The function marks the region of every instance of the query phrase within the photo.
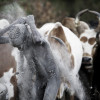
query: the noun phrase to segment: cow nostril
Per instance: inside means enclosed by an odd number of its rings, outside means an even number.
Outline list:
[[[91,58],[89,58],[88,61],[91,61]]]
[[[87,57],[83,57],[82,61],[85,62],[87,62],[91,61],[91,58]]]
[[[87,66],[91,66],[92,64],[92,58],[88,57],[83,57],[82,61],[82,65]]]

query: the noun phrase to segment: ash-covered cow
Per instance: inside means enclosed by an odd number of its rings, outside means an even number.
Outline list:
[[[0,89],[3,89],[0,92],[1,92],[0,99],[2,98],[2,100],[17,100],[15,99],[22,100],[26,100],[31,99],[29,100],[33,99],[33,95],[32,97],[31,93],[34,95],[35,88],[33,92],[32,87],[32,86],[34,83],[34,70],[30,66],[34,66],[34,64],[33,63],[29,64],[28,65],[25,57],[23,54],[24,53],[18,50],[18,49],[14,47],[10,44],[9,45],[9,40],[8,33],[5,37],[3,34],[7,32],[8,29],[9,31],[11,27],[15,25],[15,24],[24,23],[24,21],[21,17],[21,19],[17,20],[13,23],[10,25],[9,25],[3,29],[0,30],[0,37],[1,35],[0,40],[0,44],[1,42],[0,46],[2,47],[1,49],[0,56],[1,54],[0,60],[3,62],[0,62],[1,66],[0,67],[1,68],[0,73],[1,77],[0,78]],[[16,38],[16,37],[14,34],[12,37]],[[15,33],[15,29],[14,28],[12,29],[11,30],[14,30],[13,33],[14,31]],[[28,87],[31,86],[31,88]],[[18,33],[17,36],[18,38]],[[31,68],[31,70],[29,69]],[[29,92],[30,90],[30,94]]]
[[[4,35],[2,36],[4,37],[0,38],[0,88],[1,86],[0,91],[0,96],[3,98],[0,98],[0,100],[16,100],[16,97],[19,97],[17,96],[18,90],[17,92],[17,87],[16,83],[17,85],[16,76],[16,70],[17,72],[16,66],[18,66],[17,62],[16,61],[18,57],[18,59],[21,58],[20,55],[20,53],[18,49],[13,47],[8,43],[10,41],[7,38],[8,34],[5,32],[3,32],[4,33],[3,35],[2,32],[1,33],[0,36]],[[24,10],[20,7],[18,3],[14,2],[13,4],[9,4],[4,6],[0,12],[0,18],[3,20],[0,20],[0,31],[8,26],[9,26],[9,22],[11,23],[18,18],[22,16],[25,16],[25,14]],[[1,95],[4,95],[4,93],[8,95],[2,97]]]
[[[75,95],[74,94],[81,100],[86,100],[86,96],[85,95],[84,90],[81,83],[79,79],[78,72],[80,68],[82,57],[82,46],[78,38],[67,28],[61,25],[63,24],[59,23],[48,23],[50,24],[46,24],[41,28],[37,30],[41,33],[42,37],[43,38],[49,43],[51,50],[55,60],[51,62],[53,60],[51,59],[49,63],[55,65],[55,64],[52,63],[55,61],[55,62],[57,65],[58,66],[54,66],[61,72],[57,73],[53,73],[56,69],[56,68],[53,70],[49,70],[51,71],[49,72],[54,74],[55,75],[51,77],[53,77],[58,73],[58,75],[60,74],[60,88],[58,84],[58,87],[55,87],[57,89],[53,90],[49,90],[52,92],[48,92],[49,87],[53,87],[52,85],[54,84],[55,85],[55,82],[53,82],[53,84],[51,84],[45,85],[50,81],[43,81],[42,79],[42,84],[38,84],[35,86],[40,87],[43,85],[41,89],[43,89],[40,93],[44,94],[44,98],[42,94],[42,98],[47,99],[45,100],[50,100],[51,97],[50,97],[46,95],[50,95],[52,96],[52,100],[55,100],[57,93],[58,92],[58,96],[60,99],[63,95],[64,90],[67,89],[70,91],[71,95]],[[9,41],[9,37],[10,37],[12,45],[17,47],[21,51],[25,50],[26,46],[25,46],[27,42],[31,43],[31,39],[29,39],[30,34],[25,34],[23,33],[25,28],[23,28],[23,31],[21,30],[22,37],[18,39],[23,39],[19,41],[15,39],[13,39],[13,37],[17,37],[20,35],[17,35],[18,33],[13,34],[14,31],[10,31],[13,33],[11,33],[12,35],[9,34],[9,35],[8,39],[3,37],[1,37],[2,40],[2,38]],[[39,65],[42,69],[41,64],[43,64],[44,59],[43,60],[38,57],[40,56],[38,55],[43,55],[43,53],[41,54],[42,50],[40,53],[37,52],[38,50],[36,46],[32,50],[37,53],[34,55],[39,58],[38,59],[37,60],[33,60],[36,64],[35,66],[38,66],[37,63],[39,59],[39,64],[41,61],[43,62]],[[24,25],[20,26],[21,22],[19,20],[19,25],[16,24],[16,22],[9,27],[5,29],[6,31],[10,29],[13,25],[15,25],[12,30],[15,28],[22,26],[21,27]],[[33,29],[29,24],[28,28],[28,29],[31,35],[33,33],[31,32],[36,32],[37,35],[37,33],[36,28],[33,27]],[[31,60],[27,60],[27,57],[29,58],[30,56],[29,55],[27,51],[26,53],[27,49],[24,53],[25,57],[26,55],[26,59],[29,63]],[[43,68],[41,71],[37,67],[36,70],[40,72],[39,75],[45,74],[43,70],[42,72]],[[33,44],[35,40],[34,39],[39,39],[36,37],[32,37],[32,38]],[[44,78],[43,77],[47,79],[48,77],[49,79],[48,75],[44,76],[44,75],[40,77]],[[26,45],[30,47],[33,45],[28,44]],[[38,41],[41,45],[42,47],[42,42]],[[34,65],[32,65],[28,63],[32,67],[34,67]],[[59,78],[58,77],[57,82],[59,83]],[[48,55],[49,57],[48,53],[45,57],[45,53],[44,56],[44,58]],[[3,30],[2,30],[2,32],[6,32]],[[15,44],[17,43],[22,43],[20,44]],[[38,96],[41,100],[41,95],[40,97]],[[30,20],[30,18],[34,19],[31,17],[29,17]],[[32,26],[32,22],[28,22],[31,23]],[[50,83],[52,83],[52,79]],[[56,91],[56,90],[60,89],[58,90],[60,91]],[[46,66],[50,66],[51,65],[48,65]],[[41,80],[37,80],[40,81],[41,83]],[[33,50],[37,49],[35,51]],[[31,59],[35,58],[33,57],[34,58],[30,58]],[[45,59],[46,60],[50,59],[48,58],[49,59]],[[24,63],[22,62],[21,62],[19,63]],[[53,67],[49,68],[51,69]],[[25,83],[24,81],[23,85]],[[34,20],[33,23],[34,25]],[[25,24],[24,22],[22,23]],[[45,93],[44,91],[45,88]],[[21,94],[21,89],[20,92]],[[25,42],[24,40],[25,38]],[[30,29],[29,27],[30,26]],[[28,37],[25,37],[26,36]],[[4,42],[5,44],[5,41]],[[31,55],[32,57],[32,54]],[[44,86],[44,89],[43,88]],[[34,45],[33,46],[34,47]]]
[[[87,23],[87,27],[88,25],[87,29],[81,30],[81,28],[79,28],[80,26],[79,22],[80,24],[79,18],[80,14],[77,14],[76,19],[77,29],[80,34],[80,36],[79,37],[83,47],[83,53],[84,51],[83,56],[83,64],[85,64],[87,66],[91,66],[92,64],[92,60],[94,59],[92,59],[94,51],[93,50],[94,46],[96,42],[96,34],[98,33],[99,27],[99,23],[96,29],[92,28],[91,29]],[[90,12],[96,14],[99,18],[99,13],[96,13],[98,12],[87,10]]]

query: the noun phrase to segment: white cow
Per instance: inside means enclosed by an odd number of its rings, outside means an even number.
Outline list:
[[[67,28],[63,26],[60,22],[55,22],[57,23],[48,23],[44,25],[39,29],[38,30],[41,34],[49,43],[53,54],[59,66],[62,82],[62,85],[61,83],[60,88],[58,94],[58,98],[62,98],[64,90],[68,89],[70,92],[72,96],[75,92],[76,94],[80,100],[85,100],[85,97],[84,90],[81,83],[79,79],[79,75],[78,74],[81,64],[83,52],[82,50],[82,46],[80,41],[76,35]],[[58,41],[62,41],[63,43],[59,44],[61,43],[57,42]],[[56,42],[55,40],[56,39],[58,40]],[[53,39],[54,37],[55,39]]]
[[[87,68],[91,68],[92,66],[91,67],[92,63],[92,59],[94,51],[93,49],[96,43],[96,35],[99,31],[100,29],[99,23],[97,27],[98,28],[91,28],[86,22],[82,21],[80,21],[80,16],[84,13],[88,11],[95,14],[100,18],[100,14],[99,13],[95,11],[91,11],[87,9],[83,10],[78,13],[77,12],[76,18],[72,18],[68,17],[70,18],[65,18],[62,23],[63,23],[63,25],[67,27],[76,34],[79,38],[82,44],[83,50],[83,61],[82,61],[85,66],[87,66]]]

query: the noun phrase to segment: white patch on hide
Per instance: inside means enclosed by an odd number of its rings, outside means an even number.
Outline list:
[[[0,78],[0,83],[4,84],[7,88],[8,90],[8,94],[7,94],[9,99],[12,97],[14,97],[14,87],[12,83],[10,81],[13,75],[14,75],[13,70],[13,68],[11,68],[11,70],[10,68],[8,72],[4,72],[3,76]]]
[[[8,26],[9,24],[9,22],[5,19],[1,19],[0,22],[0,29],[2,29]]]
[[[19,49],[14,47],[12,51],[12,56],[14,56],[17,66],[16,64],[16,73],[18,71],[19,67],[18,67],[21,62],[20,61],[20,51],[18,50]]]

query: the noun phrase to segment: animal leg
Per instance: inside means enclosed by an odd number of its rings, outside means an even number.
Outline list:
[[[74,100],[74,94],[72,95],[70,95],[70,100]]]
[[[42,83],[39,79],[38,82],[37,80],[35,84],[36,88],[36,95],[35,100],[43,100],[44,93],[45,89],[46,86],[42,84]]]
[[[55,100],[58,92],[58,90],[60,86],[60,81],[55,79],[56,78],[51,78],[47,84],[47,87],[46,87],[43,100]]]

